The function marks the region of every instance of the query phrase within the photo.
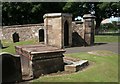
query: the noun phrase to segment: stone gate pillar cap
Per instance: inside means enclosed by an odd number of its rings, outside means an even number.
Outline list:
[[[83,19],[91,18],[95,18],[95,16],[90,14],[84,14]]]
[[[72,17],[72,14],[68,13],[46,13],[48,14],[44,14],[43,19],[47,17],[60,17],[64,16],[68,17]]]

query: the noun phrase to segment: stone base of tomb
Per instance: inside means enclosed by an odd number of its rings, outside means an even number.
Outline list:
[[[59,49],[55,47],[43,45],[28,45],[24,46],[17,46],[15,47],[16,51],[16,53],[20,55],[21,60],[22,74],[23,78],[21,79],[25,80],[29,79],[36,78],[42,75],[47,74],[54,72],[62,71],[64,70],[63,53],[66,52],[62,49]]]

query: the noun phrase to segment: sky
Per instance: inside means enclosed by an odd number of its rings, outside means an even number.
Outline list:
[[[102,24],[111,23],[113,22],[111,21],[116,21],[116,22],[120,21],[120,17],[116,17],[112,16],[112,17],[105,19],[101,22]]]
[[[73,20],[81,20],[83,23],[83,18],[80,16],[77,17]]]
[[[116,17],[112,16],[111,18],[110,16],[110,20],[113,21],[120,21],[120,17]]]
[[[120,17],[116,17],[112,16],[109,18],[107,18],[107,21],[109,21],[109,23],[112,23],[112,21],[118,21],[116,22],[120,21]],[[83,18],[80,16],[79,16],[75,18],[75,20],[79,20],[83,21]]]

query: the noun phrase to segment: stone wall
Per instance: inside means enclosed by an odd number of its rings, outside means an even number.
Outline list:
[[[39,40],[39,31],[40,29],[44,29],[44,28],[43,24],[35,24],[29,25],[31,24],[27,25],[21,25],[7,26],[3,26],[1,32],[2,30],[2,39],[4,39],[8,40],[13,41],[13,39],[12,35],[16,32],[18,33],[20,38],[18,39],[21,41],[29,40],[35,38]]]
[[[44,24],[35,24],[23,25],[7,26],[3,26],[2,30],[1,29],[0,32],[2,31],[2,35],[2,39],[5,39],[13,41],[13,36],[12,36],[15,32],[18,33],[19,37],[20,37],[19,40],[22,41],[33,39],[33,40],[36,39],[40,42],[40,36],[43,36],[44,40],[43,40],[45,44],[55,46],[61,48],[73,46],[83,46],[90,45],[94,44],[94,19],[95,17],[89,14],[85,14],[83,20],[84,18],[83,22],[79,22],[79,21],[72,22],[72,16],[71,14],[61,13],[49,13],[51,14],[46,14],[42,17],[44,17]],[[44,34],[40,35],[39,30],[42,29],[43,29]]]
[[[16,32],[19,34],[20,40],[21,41],[23,41],[32,39],[36,38],[34,39],[39,39],[39,31],[40,29],[44,29],[46,32],[46,28],[41,24],[35,24],[33,25],[21,25],[7,26],[3,26],[2,30],[1,28],[0,31],[1,32],[0,35],[1,38],[0,39],[4,39],[8,40],[13,41],[12,35]],[[75,32],[80,33],[78,34],[82,36],[83,32],[82,34],[83,30],[82,31],[83,26],[81,22],[81,24],[77,24],[74,22],[72,22],[72,26],[73,32]],[[51,33],[53,33],[52,31]],[[49,26],[50,28],[50,25]]]
[[[39,42],[39,31],[40,29],[44,29],[45,35],[44,39],[46,39],[46,27],[41,24],[36,24],[32,25],[24,25],[8,26],[3,26],[3,27],[0,31],[2,31],[1,35],[2,34],[3,34],[2,37],[2,39],[4,39],[8,40],[13,41],[12,35],[16,32],[19,34],[20,40],[21,41],[29,40],[33,39],[37,39]],[[84,44],[83,45],[84,35],[83,22],[77,22],[73,21],[71,25],[72,25],[71,32],[72,30],[72,36],[69,37],[72,38],[72,45],[75,46],[83,46]],[[60,42],[56,42],[60,40],[55,41],[57,40],[52,40],[52,39],[56,38],[57,39],[61,37],[61,36],[61,34],[59,35],[58,33],[62,32],[60,31],[62,30],[56,31],[58,30],[57,28],[55,33],[54,31],[54,33],[50,31],[52,31],[51,25],[47,25],[49,26],[49,29],[48,34],[51,34],[49,33],[53,34],[53,36],[49,35],[49,37],[51,40],[49,40],[49,43],[54,44],[55,42],[59,43]],[[60,36],[60,37],[55,37],[58,36]],[[60,47],[62,45],[61,43]]]
[[[72,46],[84,46],[85,44],[84,37],[84,33],[83,22],[79,21],[76,21],[72,22],[72,30],[73,28],[72,37]]]
[[[73,33],[76,32],[84,39],[84,31],[83,26],[83,22],[79,22],[76,21],[72,22],[72,25]]]

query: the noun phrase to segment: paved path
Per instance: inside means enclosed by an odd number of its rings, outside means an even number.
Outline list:
[[[96,45],[87,47],[76,47],[66,48],[66,53],[74,53],[83,52],[87,52],[95,50],[108,50],[113,52],[118,53],[120,54],[120,52],[118,52],[118,43],[96,43]]]

